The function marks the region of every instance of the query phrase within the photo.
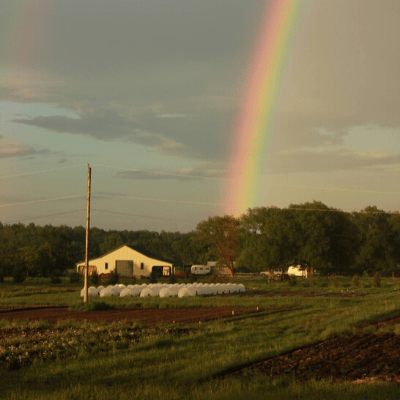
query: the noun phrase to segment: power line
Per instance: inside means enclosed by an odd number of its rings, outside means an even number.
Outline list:
[[[87,164],[78,164],[80,165],[76,165],[64,167],[55,168],[51,169],[43,170],[28,172],[19,174],[7,175],[0,176],[0,179],[11,178],[30,175],[41,173],[54,171],[59,170],[74,168],[82,166]]]
[[[125,196],[111,195],[96,193],[91,194],[94,196],[106,197],[119,198],[137,200],[153,201],[166,202],[176,203],[187,204],[208,205],[222,206],[227,204],[218,203],[202,202],[189,201],[181,200],[164,199],[148,198],[141,197]]]
[[[6,224],[31,220],[35,220],[44,218],[56,216],[61,215],[70,214],[72,213],[86,211],[83,209],[79,210],[76,210],[65,212],[58,213],[35,217],[30,218],[26,218],[12,221],[2,221]]]
[[[86,195],[76,195],[72,196],[68,196],[56,198],[46,199],[37,200],[22,202],[16,203],[4,204],[0,205],[0,208],[21,205],[31,204],[45,202],[49,202],[53,201],[69,199],[86,197]]]
[[[156,217],[141,215],[126,213],[111,211],[106,210],[94,209],[92,207],[92,211],[96,211],[101,212],[115,214],[129,216],[134,216],[132,217],[151,219],[162,220],[172,222],[195,222],[193,221],[184,220],[174,219],[170,219],[158,217]]]
[[[106,165],[94,164],[90,164],[93,166],[101,167],[106,168],[129,171],[138,172],[142,172],[150,174],[159,175],[182,177],[198,179],[215,180],[221,180],[225,181],[227,179],[225,178],[213,177],[201,176],[197,175],[183,174],[171,172],[161,171],[150,170],[135,168],[117,167]]]
[[[295,188],[299,188],[319,190],[333,191],[356,192],[366,193],[385,194],[392,194],[399,195],[400,193],[400,192],[385,191],[367,190],[358,189],[344,188],[337,188],[317,187],[313,186],[297,185],[291,185],[273,184],[273,186],[278,187]]]

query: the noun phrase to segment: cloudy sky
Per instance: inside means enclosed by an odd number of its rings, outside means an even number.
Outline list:
[[[92,205],[91,225],[106,229],[189,231],[210,215],[223,214],[228,172],[232,166],[229,151],[251,71],[252,56],[270,0],[2,0],[0,4],[0,220],[5,223],[85,225],[87,162],[92,168]],[[274,129],[265,157],[262,184],[257,189],[258,206],[283,206],[317,200],[346,211],[359,210],[371,204],[388,211],[400,211],[400,2],[396,0],[303,0],[285,59],[277,102],[274,108]]]

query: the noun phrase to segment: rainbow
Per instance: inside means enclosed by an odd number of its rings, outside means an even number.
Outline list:
[[[256,206],[259,190],[270,138],[273,134],[274,110],[278,99],[282,73],[283,73],[285,57],[289,49],[298,18],[301,0],[271,0],[266,2],[266,8],[261,21],[261,28],[254,51],[253,60],[249,69],[244,99],[236,124],[234,140],[230,158],[225,201],[225,213],[238,216],[244,213],[247,208]]]

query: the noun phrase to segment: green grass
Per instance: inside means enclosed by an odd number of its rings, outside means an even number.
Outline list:
[[[143,334],[138,342],[126,345],[96,346],[97,327],[103,329],[105,325],[68,321],[54,325],[41,322],[30,323],[26,321],[0,322],[0,336],[8,329],[38,328],[50,334],[56,328],[84,329],[85,338],[75,352],[76,358],[65,358],[60,354],[58,359],[39,359],[31,365],[15,371],[3,369],[0,374],[0,398],[17,399],[76,399],[80,398],[99,399],[117,398],[122,399],[276,399],[398,399],[398,390],[396,386],[384,384],[363,384],[320,382],[297,383],[289,377],[278,379],[267,379],[260,375],[249,380],[245,378],[228,378],[224,380],[209,380],[213,375],[232,367],[259,360],[345,333],[355,333],[363,331],[378,331],[373,327],[356,327],[361,323],[379,320],[400,314],[399,283],[395,280],[383,279],[381,288],[353,288],[349,286],[351,278],[340,278],[340,287],[324,286],[330,282],[320,277],[317,286],[307,286],[307,281],[300,281],[293,288],[285,283],[269,284],[261,279],[243,280],[248,292],[280,293],[286,291],[301,293],[320,291],[370,293],[365,296],[348,298],[336,297],[202,297],[180,299],[174,298],[115,298],[89,299],[94,308],[100,302],[115,306],[169,307],[232,306],[259,307],[263,310],[251,317],[236,316],[228,319],[189,326],[190,330],[184,335],[166,334],[170,326],[151,328],[135,324],[120,324],[114,327],[123,337],[129,330],[136,329]],[[79,297],[80,285],[75,292],[43,293],[44,287],[26,285],[22,291],[7,283],[0,286],[0,291],[7,290],[13,295],[0,298],[2,304],[57,304],[72,305],[83,300]],[[49,342],[59,343],[68,340],[67,331],[55,340]],[[399,332],[400,325],[378,330]],[[3,340],[7,341],[9,336],[3,334]],[[113,335],[104,333],[106,339]],[[20,347],[24,339],[21,333]]]

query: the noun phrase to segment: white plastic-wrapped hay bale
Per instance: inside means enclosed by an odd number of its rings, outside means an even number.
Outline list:
[[[159,297],[162,298],[172,297],[173,295],[170,289],[165,287],[166,288],[162,288],[159,292]]]
[[[98,289],[94,287],[90,287],[88,290],[88,296],[92,297],[96,297],[100,295],[99,294]]]
[[[115,287],[110,288],[112,294],[110,295],[115,296],[119,296],[121,292],[123,289],[117,286],[113,286]]]
[[[182,288],[181,288],[178,293],[178,297],[181,298],[186,297],[190,297],[190,293],[188,288],[186,287]]]
[[[131,289],[129,288],[122,288],[124,289],[120,292],[119,296],[122,297],[132,297],[133,294]]]
[[[230,283],[225,285],[226,289],[225,293],[234,293],[235,286],[233,286],[235,285]]]
[[[208,295],[210,294],[210,290],[209,286],[201,286],[203,287],[198,287],[197,290],[197,295]]]
[[[111,288],[106,287],[108,288],[103,288],[100,293],[100,297],[107,297],[112,296],[112,292]]]
[[[98,292],[100,293],[103,288],[104,290],[104,286],[102,285],[101,285],[97,287]]]
[[[215,287],[215,293],[220,295],[223,294],[224,294],[225,290],[224,285],[218,285],[218,283]]]
[[[163,287],[158,286],[154,286],[150,288],[150,296],[153,297],[158,297],[159,295],[159,293],[162,288]]]
[[[151,297],[151,288],[145,287],[147,288],[143,288],[140,293],[140,297]]]
[[[230,285],[231,289],[231,293],[237,293],[239,290],[237,284],[232,284]]]
[[[136,297],[141,295],[140,294],[143,289],[141,286],[135,285],[134,286],[130,288],[132,295],[132,297]]]
[[[181,287],[177,286],[174,286],[170,288],[169,289],[172,296],[177,296]]]
[[[239,292],[245,292],[245,286],[243,284],[239,284],[238,286]]]
[[[179,298],[186,297],[192,297],[196,296],[196,291],[194,288],[190,287],[186,287],[179,289],[178,296]]]
[[[93,297],[99,296],[99,292],[95,287],[91,287],[89,288],[88,289],[88,296]],[[84,297],[84,295],[85,289],[83,288],[80,293],[80,297]]]

